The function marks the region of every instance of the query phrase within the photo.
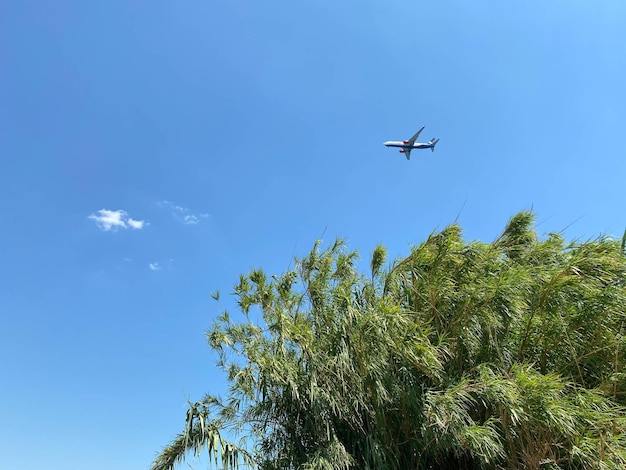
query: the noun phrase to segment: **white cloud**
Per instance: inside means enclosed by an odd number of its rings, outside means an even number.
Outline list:
[[[188,215],[185,215],[182,221],[185,224],[189,225],[193,225],[198,224],[201,220],[203,218],[207,218],[210,216],[209,215],[205,213],[201,213],[197,215],[192,214]]]
[[[158,262],[154,262],[156,263],[149,263],[149,268],[153,271],[157,271],[161,270],[161,267]]]
[[[183,219],[183,223],[185,224],[189,224],[194,225],[198,223],[199,222],[199,218],[197,216],[193,215],[185,215]]]
[[[95,221],[96,225],[103,231],[116,231],[119,229],[125,229],[129,228],[134,229],[141,229],[146,225],[145,221],[136,220],[129,217],[126,211],[122,210],[113,211],[105,209],[102,209],[89,215],[88,218]]]
[[[144,221],[140,221],[132,219],[133,218],[128,218],[127,222],[130,227],[134,229],[142,229],[144,225]]]
[[[166,200],[158,203],[159,206],[166,208],[170,210],[173,217],[178,221],[186,225],[195,225],[201,222],[202,218],[208,218],[210,214],[204,213],[195,213],[191,212],[188,208],[178,205],[170,201]]]
[[[193,225],[197,224],[200,222],[200,218],[198,216],[191,214],[190,215],[186,215],[184,216],[182,221],[184,224]]]

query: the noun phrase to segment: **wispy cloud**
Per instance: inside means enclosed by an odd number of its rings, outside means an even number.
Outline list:
[[[183,223],[189,225],[194,225],[199,223],[202,217],[203,218],[209,217],[208,216],[208,214],[202,214],[196,215],[192,214],[186,215],[183,218]]]
[[[186,225],[195,225],[201,222],[202,219],[210,217],[208,213],[195,213],[186,207],[178,205],[168,200],[157,203],[162,208],[168,209],[174,218],[178,221]]]
[[[122,210],[118,210],[114,211],[105,209],[102,209],[89,215],[88,218],[95,221],[96,225],[103,231],[116,231],[120,229],[132,229],[137,230],[141,229],[146,225],[146,221],[133,219],[129,217],[126,211]]]
[[[155,263],[149,263],[149,268],[153,271],[158,271],[162,269],[158,262],[153,262]]]

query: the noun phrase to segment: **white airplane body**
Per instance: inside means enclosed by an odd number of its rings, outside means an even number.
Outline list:
[[[408,140],[400,141],[387,141],[383,144],[388,147],[393,147],[400,148],[399,152],[405,154],[408,161],[410,158],[410,154],[413,149],[425,149],[430,148],[433,152],[439,139],[432,138],[429,142],[425,143],[416,142],[420,134],[425,126],[424,126],[412,137]]]

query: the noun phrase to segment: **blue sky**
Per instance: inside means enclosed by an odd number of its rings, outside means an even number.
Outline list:
[[[0,4],[0,238],[0,452],[3,468],[124,469],[147,468],[158,450],[183,428],[186,399],[224,388],[203,335],[216,315],[233,307],[232,288],[240,273],[259,266],[277,274],[287,269],[293,255],[304,256],[317,238],[343,237],[366,258],[380,241],[394,258],[458,217],[467,239],[493,240],[513,213],[533,207],[541,232],[564,230],[567,237],[586,239],[603,233],[621,236],[626,225],[624,178],[626,149],[626,5],[623,1],[425,2],[390,1],[306,2],[232,0],[196,1],[10,1]],[[424,124],[424,138],[441,137],[436,152],[414,151],[411,162],[381,142],[408,138]],[[223,294],[219,306],[209,296],[218,288]]]

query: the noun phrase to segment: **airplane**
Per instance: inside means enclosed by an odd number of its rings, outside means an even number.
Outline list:
[[[405,154],[407,160],[410,160],[410,154],[413,149],[423,149],[430,148],[434,153],[435,146],[439,140],[434,138],[427,143],[422,143],[416,142],[420,134],[426,126],[424,126],[414,135],[409,140],[397,141],[387,141],[382,144],[388,147],[398,147],[400,148],[399,152]]]

